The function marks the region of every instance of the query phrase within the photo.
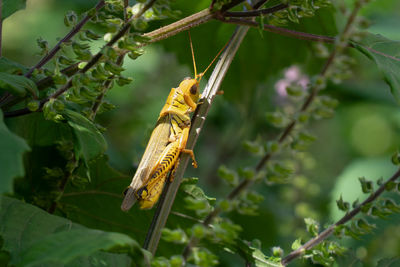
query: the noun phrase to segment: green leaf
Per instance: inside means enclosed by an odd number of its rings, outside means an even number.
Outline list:
[[[348,165],[338,177],[332,192],[333,197],[342,195],[344,199],[350,202],[350,203],[357,199],[357,198],[361,200],[365,199],[365,195],[360,191],[360,181],[356,178],[368,174],[369,178],[377,180],[380,177],[384,177],[384,180],[393,175],[397,171],[397,167],[392,165],[387,156],[380,158],[372,158],[360,160],[355,160]],[[332,198],[331,207],[331,213],[334,221],[339,220],[344,214],[333,206],[337,205],[336,201]],[[362,207],[362,212],[367,214],[372,205],[370,202]]]
[[[361,184],[362,188],[362,192],[365,193],[369,193],[373,192],[373,182],[365,179],[365,177],[360,177],[359,180]]]
[[[60,212],[64,214],[69,219],[88,227],[106,231],[120,232],[128,235],[141,242],[144,240],[148,227],[151,222],[152,214],[155,210],[139,210],[138,205],[134,205],[132,209],[128,212],[121,212],[120,206],[123,199],[123,191],[130,182],[131,178],[111,168],[108,164],[107,157],[103,156],[89,163],[89,169],[91,176],[91,182],[83,188],[74,186],[72,182],[68,184],[58,206]]]
[[[264,254],[261,250],[261,249],[256,247],[248,242],[241,240],[237,240],[237,248],[236,248],[241,255],[249,262],[254,264],[257,267],[282,267],[281,262],[280,264],[281,260],[279,257],[269,257]]]
[[[13,262],[19,266],[33,266],[37,264],[51,263],[55,262],[65,264],[81,256],[88,256],[101,249],[107,251],[115,251],[113,250],[128,252],[133,247],[139,247],[139,245],[132,239],[128,236],[123,234],[110,232],[104,232],[99,230],[83,229],[77,229],[50,234],[34,243],[21,253],[20,258]]]
[[[0,59],[0,72],[4,73],[3,72],[11,74],[22,74],[29,69],[25,66],[17,62],[11,60],[4,57],[1,58]]]
[[[299,239],[301,238],[297,239],[293,242],[291,248],[293,249],[291,250],[296,250],[300,248],[301,246],[301,239]]]
[[[317,236],[319,231],[319,226],[318,222],[311,218],[305,218],[304,220],[306,224],[307,231],[314,236]]]
[[[10,252],[11,256],[11,263],[17,266],[37,266],[39,263],[42,266],[53,266],[56,264],[64,264],[67,266],[91,266],[90,262],[98,261],[110,266],[127,266],[131,259],[126,255],[101,252],[100,250],[119,253],[128,252],[136,257],[135,260],[139,261],[143,260],[143,255],[138,244],[128,236],[119,233],[105,232],[97,230],[88,229],[78,224],[73,223],[69,220],[52,215],[36,207],[12,198],[1,197],[0,221],[2,222],[0,232],[4,240],[4,249]]]
[[[340,200],[336,200],[337,206],[340,210],[344,211],[348,211],[350,207],[350,204],[349,203],[344,201],[342,197],[342,194],[339,199]]]
[[[377,227],[373,224],[368,223],[367,219],[361,218],[357,220],[355,224],[361,230],[366,233],[368,233],[372,231],[372,230]]]
[[[73,128],[74,133],[78,143],[77,152],[84,157],[85,160],[90,160],[102,154],[106,151],[107,145],[105,140],[103,136],[93,123],[82,115],[74,111],[67,109],[62,113],[67,120],[69,125]]]
[[[222,220],[213,223],[212,226],[214,232],[213,233],[213,239],[218,243],[222,241],[223,242],[227,244],[233,244],[237,240],[239,236],[239,232],[242,231],[242,227],[238,225],[233,223],[227,219],[220,219]]]
[[[65,139],[66,140],[73,140],[73,134],[70,127],[65,123],[56,123],[53,121],[45,120],[42,113],[32,113],[25,116],[17,117],[11,120],[7,121],[10,129],[17,134],[26,140],[31,147],[36,146],[49,146],[53,145],[58,141]]]
[[[24,174],[23,158],[22,157],[23,153],[30,150],[30,149],[25,140],[9,131],[6,125],[4,124],[2,111],[0,109],[0,152],[1,150],[0,159],[0,193],[8,192],[12,192],[12,182],[14,177],[19,176],[23,176]]]
[[[231,186],[235,186],[238,184],[239,180],[239,178],[236,172],[232,170],[231,170],[224,165],[221,165],[218,169],[217,174],[218,172],[218,176],[226,181]]]
[[[176,229],[172,230],[167,228],[163,228],[165,229],[162,229],[162,238],[166,241],[171,242],[177,244],[185,244],[188,242],[188,238],[185,232],[181,229]]]
[[[3,21],[5,19],[17,11],[21,9],[24,9],[26,5],[26,0],[3,0],[2,5],[2,17]]]
[[[392,93],[398,102],[400,102],[400,41],[393,41],[382,36],[377,34],[366,33],[366,36],[359,42],[352,42],[355,48],[365,55],[370,59],[376,63],[378,68],[382,71],[385,80],[390,87]]]
[[[182,190],[188,195],[194,198],[195,199],[211,201],[215,201],[215,198],[209,197],[207,196],[201,188],[196,185],[196,184],[198,180],[197,178],[185,178],[182,182]]]
[[[33,96],[37,96],[38,94],[38,90],[34,82],[31,80],[25,77],[24,76],[0,72],[0,91],[4,90],[10,93],[18,96],[22,96],[26,95],[27,92],[30,92]]]
[[[215,201],[215,198],[211,198],[207,196],[201,188],[196,185],[198,179],[196,178],[183,179],[181,186],[182,190],[186,193],[186,197],[184,198],[185,208],[189,210],[195,211],[197,215],[201,216],[205,215],[211,211],[212,209],[211,203]]]

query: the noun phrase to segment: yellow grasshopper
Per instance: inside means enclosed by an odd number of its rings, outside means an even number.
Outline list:
[[[218,53],[203,73],[197,74],[192,42],[190,38],[190,44],[193,62],[194,66],[195,78],[186,78],[180,83],[178,88],[172,88],[166,102],[159,115],[155,129],[153,131],[137,170],[133,178],[131,183],[124,192],[125,196],[120,209],[125,211],[129,210],[134,203],[139,200],[140,209],[148,209],[152,208],[159,198],[162,192],[167,176],[170,171],[174,171],[179,162],[179,157],[181,153],[188,153],[191,157],[193,161],[192,165],[196,168],[197,164],[194,157],[193,151],[185,148],[188,137],[191,124],[189,115],[196,109],[198,100],[200,99],[199,86],[200,80],[224,48]],[[170,179],[173,180],[173,173]]]

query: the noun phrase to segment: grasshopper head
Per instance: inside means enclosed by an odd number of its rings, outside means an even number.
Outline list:
[[[179,88],[181,88],[184,95],[188,96],[192,99],[194,103],[197,103],[200,97],[199,81],[198,79],[186,78],[180,83]]]

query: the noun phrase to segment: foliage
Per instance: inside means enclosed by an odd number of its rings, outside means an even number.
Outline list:
[[[183,1],[72,1],[58,5],[51,0],[45,1],[49,8],[43,16],[45,24],[30,25],[22,19],[35,10],[25,10],[25,1],[4,0],[2,8],[4,54],[0,59],[0,193],[0,262],[2,266],[94,266],[180,266],[184,265],[207,266],[224,265],[285,266],[290,263],[299,266],[345,264],[352,261],[371,266],[395,266],[399,259],[393,258],[400,243],[400,236],[386,233],[385,228],[400,232],[395,220],[399,218],[399,151],[400,117],[397,108],[400,86],[399,43],[376,32],[367,32],[368,19],[396,18],[397,1],[387,0],[380,13],[367,0],[341,1],[316,0],[260,1],[263,5],[251,7],[252,2],[221,0],[214,1],[208,15],[199,11],[209,7],[210,1],[187,2]],[[130,212],[121,212],[122,192],[130,182],[130,176],[139,161],[150,131],[167,94],[166,88],[179,83],[188,71],[177,62],[191,62],[186,33],[172,36],[190,27],[199,73],[229,38],[235,27],[228,24],[252,25],[223,82],[224,96],[216,98],[195,151],[201,167],[192,175],[200,178],[184,178],[164,229],[150,228],[152,217],[158,219],[158,209],[142,211],[135,205]],[[155,257],[140,247],[156,232],[163,232]],[[377,81],[382,75],[393,96],[386,93],[385,85]],[[32,33],[36,35],[28,41],[14,41]],[[178,20],[196,13],[194,21]],[[163,49],[148,45],[159,41]],[[382,242],[390,243],[392,248],[383,249]],[[70,31],[61,39],[64,26]],[[56,45],[49,35],[58,37]],[[42,21],[38,12],[34,20]],[[254,12],[254,20],[246,16]]]

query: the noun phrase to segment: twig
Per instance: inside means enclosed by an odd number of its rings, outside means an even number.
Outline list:
[[[123,9],[124,15],[124,21],[126,22],[128,20],[127,9],[129,6],[129,0],[124,0],[124,11]]]
[[[89,118],[90,119],[93,121],[101,104],[106,93],[110,88],[114,79],[115,75],[114,75],[111,77],[104,83],[102,92],[98,95],[94,103],[93,104],[91,111],[92,111]],[[117,59],[116,64],[120,66],[122,65],[125,54],[126,53],[122,53]]]
[[[148,33],[143,34],[145,37],[149,37],[151,38],[150,42],[156,42],[168,38],[181,32],[189,29],[209,21],[214,17],[214,13],[208,9],[204,9],[204,10],[184,18],[176,22],[170,24],[161,28]]]
[[[245,11],[227,12],[223,13],[223,16],[226,17],[254,17],[258,16],[263,15],[274,13],[280,10],[285,9],[289,6],[286,4],[278,4],[278,5],[268,8],[256,10]]]
[[[391,178],[381,185],[378,189],[359,205],[355,208],[342,217],[342,218],[322,232],[317,236],[311,239],[299,248],[293,251],[281,260],[281,265],[285,266],[295,259],[299,257],[306,251],[317,245],[329,237],[334,231],[336,226],[342,225],[346,223],[357,215],[361,210],[364,206],[376,200],[385,190],[387,184],[396,180],[400,177],[400,168]]]
[[[267,2],[270,0],[260,0],[260,1],[253,5],[253,8],[254,10],[258,9]]]
[[[292,30],[276,26],[265,24],[264,26],[264,30],[270,32],[298,39],[305,40],[314,41],[326,43],[335,43],[335,38],[333,37],[313,34],[302,32]],[[217,17],[215,18],[225,23],[233,24],[238,25],[244,25],[256,28],[260,28],[260,24],[254,21],[247,19],[233,18]]]
[[[73,157],[69,163],[72,162],[73,162],[73,169],[69,170],[67,170],[64,172],[64,176],[60,182],[59,191],[58,195],[57,195],[56,199],[53,200],[51,205],[48,210],[48,213],[53,214],[55,211],[57,207],[58,201],[62,197],[65,190],[67,183],[72,176],[73,171],[76,169],[77,165],[76,159],[74,155]]]
[[[220,11],[223,12],[224,12],[234,7],[243,2],[245,1],[243,0],[232,0],[231,2],[223,6]]]
[[[61,45],[66,42],[67,42],[80,31],[83,26],[94,16],[94,13],[91,17],[88,13],[76,26],[75,25],[68,34],[57,43],[49,53],[45,55],[42,59],[27,72],[23,75],[29,78],[32,74],[35,69],[39,69],[55,56],[56,53],[61,49]],[[100,0],[95,6],[96,12],[105,6],[105,2],[104,0]]]

